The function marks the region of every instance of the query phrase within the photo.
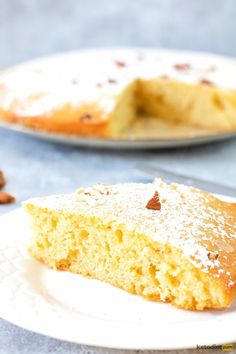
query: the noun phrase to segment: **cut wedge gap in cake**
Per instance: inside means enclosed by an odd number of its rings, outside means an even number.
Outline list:
[[[195,85],[181,82],[167,78],[157,78],[150,80],[137,79],[131,84],[119,95],[118,102],[111,116],[111,134],[115,137],[125,136],[162,138],[171,137],[185,137],[197,135],[211,134],[221,131],[229,131],[236,128],[236,97],[235,93],[221,90],[210,85],[200,83]]]

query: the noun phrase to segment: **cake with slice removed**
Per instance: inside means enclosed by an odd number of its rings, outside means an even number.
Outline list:
[[[236,205],[224,202],[207,193],[194,188],[176,184],[167,184],[159,179],[150,184],[132,183],[120,184],[108,186],[100,184],[90,188],[80,189],[72,194],[52,196],[30,200],[24,203],[24,208],[30,215],[34,235],[30,250],[33,255],[51,268],[69,271],[110,283],[131,293],[140,295],[151,300],[169,302],[180,308],[200,310],[207,308],[224,308],[229,306],[235,298],[236,288]]]
[[[158,132],[162,128],[166,137],[175,136],[174,131],[184,129],[181,137],[236,131],[236,99],[235,64],[234,60],[211,55],[204,55],[158,50],[142,50],[142,56],[139,50],[100,50],[68,53],[34,61],[0,72],[0,122],[11,126],[16,124],[32,130],[78,136],[105,138],[142,138],[147,136],[151,139],[163,136]],[[156,123],[155,129],[149,127],[151,118],[152,125]]]

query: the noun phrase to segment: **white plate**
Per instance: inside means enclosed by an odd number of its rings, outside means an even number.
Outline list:
[[[4,319],[29,330],[63,340],[89,345],[106,347],[130,349],[167,349],[190,348],[199,345],[207,345],[229,343],[236,341],[235,325],[236,321],[236,302],[228,310],[196,312],[177,309],[168,304],[147,301],[138,296],[129,294],[121,290],[99,281],[84,278],[80,276],[66,272],[51,270],[31,257],[27,250],[31,234],[29,230],[27,216],[19,209],[0,217],[0,316]],[[229,199],[235,203],[236,199]]]
[[[206,135],[196,137],[173,139],[161,139],[157,140],[151,139],[108,139],[86,138],[75,136],[70,136],[62,134],[51,133],[47,133],[42,131],[37,131],[21,126],[17,124],[13,124],[0,122],[0,127],[10,129],[30,136],[49,141],[69,145],[82,146],[94,148],[124,149],[157,149],[170,148],[190,146],[198,145],[220,141],[236,137],[236,133],[230,133]]]
[[[236,68],[236,62],[234,59],[220,56],[208,53],[192,52],[162,49],[140,48],[135,48],[131,49],[125,48],[113,48],[107,49],[103,49],[83,50],[58,54],[52,56],[41,58],[16,66],[16,68],[21,68],[29,70],[40,68],[47,68],[48,66],[59,67],[60,63],[69,62],[73,63],[76,61],[76,67],[83,67],[85,72],[90,70],[91,66],[91,62],[103,62],[109,58],[109,62],[113,58],[129,58],[142,54],[158,60],[169,59],[174,63],[189,62],[201,67],[217,65],[227,71],[229,65],[232,72],[232,66]],[[107,148],[118,149],[122,148],[129,149],[138,149],[169,148],[202,144],[231,138],[236,136],[236,132],[226,133],[203,132],[187,133],[186,137],[172,137],[172,138],[157,136],[150,138],[139,136],[134,136],[129,138],[115,139],[105,139],[89,138],[56,133],[49,133],[42,131],[38,131],[15,124],[11,123],[0,122],[0,126],[9,129],[35,137],[55,142],[66,144],[99,148]],[[216,77],[216,82],[220,84],[226,78],[221,74]],[[74,64],[70,64],[66,67],[73,67]]]
[[[6,123],[0,122],[0,127],[10,129],[30,136],[49,141],[57,143],[62,143],[67,145],[82,146],[96,148],[123,149],[141,149],[145,150],[150,149],[156,149],[171,148],[192,146],[199,145],[206,143],[221,141],[236,137],[236,133],[226,133],[198,136],[199,137],[194,137],[174,139],[161,139],[157,140],[153,139],[107,139],[90,138],[82,137],[53,133],[48,133],[41,131],[37,131],[15,124]]]

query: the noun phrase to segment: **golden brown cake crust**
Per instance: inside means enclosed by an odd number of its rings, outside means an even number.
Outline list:
[[[76,111],[67,106],[63,107],[60,111],[56,112],[55,111],[48,115],[37,116],[33,117],[26,117],[17,115],[10,111],[2,111],[0,108],[0,116],[2,120],[9,123],[18,124],[37,131],[43,131],[51,133],[56,133],[90,137],[106,138],[112,136],[109,127],[109,117],[104,121],[104,112],[99,111],[99,108],[94,105],[88,109],[87,105],[79,107],[81,108]]]

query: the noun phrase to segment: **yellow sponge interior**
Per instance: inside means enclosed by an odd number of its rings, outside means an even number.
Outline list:
[[[184,258],[180,250],[174,248],[167,244],[159,244],[146,236],[132,231],[128,231],[124,225],[104,224],[103,220],[82,215],[66,214],[56,211],[49,211],[29,204],[25,207],[31,215],[34,232],[34,239],[30,249],[34,256],[45,263],[51,268],[69,271],[104,281],[132,293],[140,295],[148,299],[159,301],[170,302],[179,307],[187,309],[221,308],[229,305],[231,301],[227,296],[226,292],[219,282]]]

